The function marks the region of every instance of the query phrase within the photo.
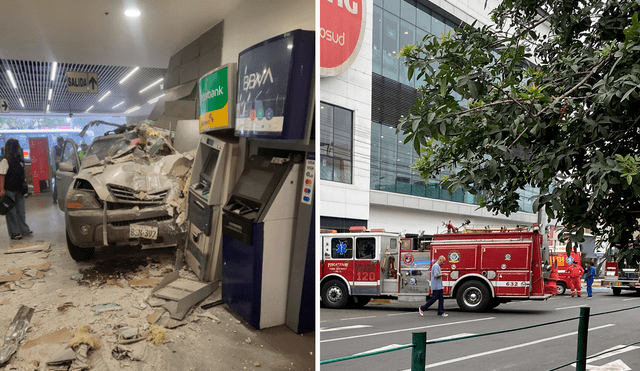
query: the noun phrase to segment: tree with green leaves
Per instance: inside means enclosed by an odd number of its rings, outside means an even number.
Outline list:
[[[406,58],[409,78],[415,75],[426,83],[410,113],[399,122],[398,130],[407,134],[406,143],[413,141],[414,148],[422,156],[414,165],[425,179],[456,169],[442,181],[450,191],[462,189],[478,196],[481,206],[493,212],[508,215],[518,210],[519,191],[527,185],[541,190],[533,204],[534,213],[544,208],[549,220],[555,219],[565,228],[561,236],[569,237],[568,249],[584,239],[585,228],[620,248],[619,258],[632,262],[640,260],[640,242],[633,235],[640,227],[640,88],[640,0],[504,0],[491,14],[494,26],[466,25],[452,33],[425,37],[422,42],[404,47],[401,54]]]

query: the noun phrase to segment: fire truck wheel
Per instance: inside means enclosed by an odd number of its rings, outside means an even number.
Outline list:
[[[563,282],[557,282],[557,295],[564,295],[564,294],[566,291],[566,284]]]
[[[349,300],[349,296],[347,288],[344,283],[338,280],[330,280],[323,285],[321,294],[324,305],[329,308],[338,309],[345,307]]]
[[[612,288],[613,294],[615,296],[619,296],[621,293],[621,288]]]
[[[488,307],[491,297],[490,293],[486,285],[478,281],[473,280],[463,283],[457,293],[457,303],[462,310],[469,311],[481,311]]]

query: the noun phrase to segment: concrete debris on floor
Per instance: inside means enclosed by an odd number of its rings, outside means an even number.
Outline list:
[[[85,263],[74,263],[65,250],[58,248],[45,255],[41,252],[33,251],[8,256],[15,258],[0,261],[0,291],[7,290],[0,301],[0,330],[8,330],[10,318],[22,304],[33,308],[32,319],[24,333],[24,337],[10,359],[0,367],[1,371],[74,371],[85,370],[108,371],[125,369],[145,371],[158,370],[240,370],[271,369],[264,366],[268,364],[279,370],[313,370],[312,356],[307,365],[298,368],[291,358],[283,353],[281,335],[293,339],[300,338],[288,329],[257,331],[239,317],[222,302],[219,288],[203,300],[189,307],[182,320],[174,319],[165,307],[170,300],[153,296],[151,291],[163,278],[173,273],[177,278],[172,289],[190,289],[201,284],[194,273],[186,266],[175,272],[173,262],[175,250],[116,251],[114,257],[111,250],[103,251],[103,259]],[[313,350],[313,337],[305,341]],[[20,284],[31,281],[29,288]]]

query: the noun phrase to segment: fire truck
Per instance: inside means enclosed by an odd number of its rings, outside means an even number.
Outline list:
[[[558,289],[557,295],[562,295],[565,293],[568,286],[569,278],[569,273],[567,269],[572,263],[574,261],[576,261],[578,265],[582,266],[581,255],[579,252],[571,252],[570,258],[569,256],[568,258],[566,252],[550,252],[550,264],[557,266],[557,276],[556,285]]]
[[[628,268],[619,269],[619,264],[614,260],[608,259],[605,264],[605,271],[603,285],[612,289],[613,295],[617,296],[621,294],[621,290],[634,290],[640,294],[640,273],[638,269]]]
[[[448,233],[435,235],[430,238],[408,238],[400,234],[374,229],[367,231],[362,227],[346,233],[320,233],[322,257],[320,264],[321,299],[325,306],[331,308],[343,308],[349,303],[359,307],[365,305],[373,298],[404,299],[414,296],[416,301],[430,296],[430,268],[440,255],[446,258],[441,268],[443,275],[444,297],[456,299],[460,308],[469,311],[482,311],[513,300],[545,300],[557,293],[555,278],[557,271],[549,262],[545,235],[540,233],[536,227],[528,231],[522,228],[468,229],[461,233]]]

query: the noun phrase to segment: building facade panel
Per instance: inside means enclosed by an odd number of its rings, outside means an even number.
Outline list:
[[[370,0],[366,2],[366,20],[365,37],[357,57],[348,70],[336,76],[330,77],[321,77],[320,86],[320,101],[350,110],[354,113],[352,141],[353,145],[352,180],[349,184],[337,183],[333,181],[319,180],[319,214],[323,217],[369,220],[369,175],[371,104],[371,85],[370,80],[372,65],[371,59],[372,19],[373,5]],[[353,197],[344,197],[344,193],[348,189]],[[342,202],[344,207],[336,206]],[[320,168],[323,166],[321,159]]]
[[[531,213],[532,198],[538,190],[530,189],[521,192],[520,211],[508,218],[501,215],[496,216],[484,209],[478,209],[478,198],[460,190],[451,194],[435,179],[423,180],[411,166],[418,157],[411,143],[404,144],[405,135],[395,131],[398,120],[408,113],[418,95],[417,90],[423,83],[415,78],[408,79],[407,70],[398,54],[404,45],[415,43],[427,35],[441,35],[461,24],[470,24],[477,20],[479,26],[489,23],[489,11],[498,4],[499,0],[489,0],[485,9],[485,1],[463,0],[365,0],[367,12],[367,24],[364,42],[357,58],[347,70],[337,76],[320,78],[320,101],[353,111],[352,158],[351,183],[320,179],[319,206],[322,229],[324,221],[335,226],[341,217],[345,221],[343,225],[352,225],[353,220],[368,220],[368,227],[416,233],[420,229],[432,234],[442,232],[442,223],[451,220],[454,225],[459,225],[466,219],[471,219],[474,224],[494,225],[523,223],[530,224],[536,222],[538,216]]]

